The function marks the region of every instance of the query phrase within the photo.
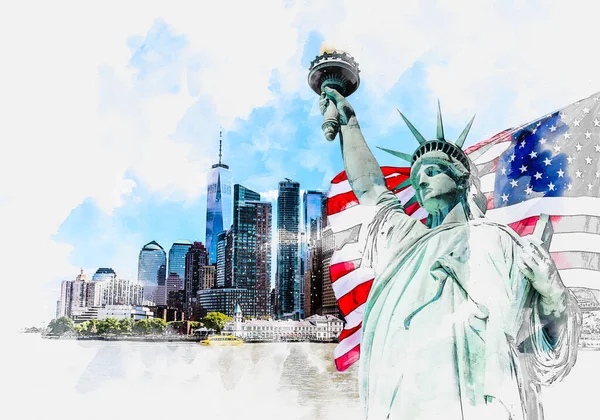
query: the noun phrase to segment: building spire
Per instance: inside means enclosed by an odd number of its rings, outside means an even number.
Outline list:
[[[219,148],[219,165],[223,164],[222,163],[222,127],[220,127],[220,131]]]

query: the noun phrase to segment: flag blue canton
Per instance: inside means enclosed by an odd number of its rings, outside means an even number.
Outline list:
[[[494,199],[494,208],[515,204],[536,197],[549,197],[562,196],[568,189],[572,181],[568,170],[568,155],[562,152],[561,140],[568,129],[568,125],[561,122],[557,112],[529,125],[513,134],[511,144],[499,158],[496,171],[496,181]]]
[[[595,96],[574,104],[560,111],[548,115],[523,127],[512,134],[510,146],[499,157],[495,168],[494,208],[509,206],[537,197],[562,197],[590,196],[595,197],[600,196],[600,97]]]

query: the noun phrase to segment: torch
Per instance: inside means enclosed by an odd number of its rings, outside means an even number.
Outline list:
[[[326,87],[337,90],[342,96],[347,97],[356,91],[360,83],[359,70],[358,66],[353,57],[345,52],[331,49],[325,51],[311,62],[308,77],[308,83],[312,90],[321,95],[323,89]],[[324,121],[322,125],[322,129],[327,140],[333,141],[339,131],[338,112],[335,105],[330,102],[324,114]]]

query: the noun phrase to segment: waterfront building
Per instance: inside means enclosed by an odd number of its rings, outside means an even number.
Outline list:
[[[277,293],[276,298],[276,317],[280,319],[300,319],[302,311],[300,307],[300,255],[299,243],[300,213],[300,183],[287,179],[279,182],[278,201],[277,200],[278,218],[277,222],[278,236],[276,282]]]
[[[169,250],[168,261],[167,278],[173,274],[177,275],[182,281],[185,277],[185,269],[186,257],[187,253],[192,245],[192,242],[185,240],[179,240],[174,242]]]
[[[203,267],[208,265],[209,256],[207,250],[202,242],[194,242],[186,254],[186,268],[184,288],[185,292],[185,296],[184,309],[186,312],[188,319],[192,319],[193,312],[196,305],[196,301],[197,293],[203,281],[202,277],[203,273]]]
[[[232,215],[233,211],[232,200],[232,174],[228,165],[222,163],[222,132],[220,133],[219,154],[219,159],[218,163],[212,165],[208,176],[207,195],[206,228],[206,245],[209,255],[209,263],[213,263],[217,261],[217,246],[219,233],[230,228],[232,224]]]
[[[80,274],[77,275],[75,281],[71,282],[70,303],[70,314],[72,315],[80,312],[87,307],[88,299],[88,286],[90,282],[83,270],[83,268],[81,268]]]
[[[155,241],[151,241],[142,248],[139,254],[138,263],[138,282],[143,286],[144,292],[144,301],[154,304],[165,304],[166,296],[158,293],[158,286],[165,286],[166,276],[166,254],[163,248]]]
[[[323,272],[322,243],[321,239],[326,210],[326,201],[327,197],[325,192],[314,190],[307,190],[303,196],[303,227],[306,237],[306,247],[303,255],[305,264],[305,282],[309,282],[311,285],[305,285],[305,316],[308,316],[321,313],[323,302]]]
[[[167,278],[166,282],[166,286],[167,306],[172,308],[176,308],[183,311],[184,300],[185,302],[185,297],[182,298],[181,301],[177,301],[178,291],[184,291],[184,285],[185,273],[180,278],[179,274],[171,272]],[[185,261],[184,264],[185,267]]]
[[[141,305],[144,298],[143,287],[138,281],[116,278],[112,278],[108,280],[89,283],[90,297],[87,307],[101,307],[107,305]]]
[[[94,282],[113,279],[117,277],[115,271],[111,268],[98,268],[97,270],[92,277],[92,281]]]
[[[216,269],[215,265],[208,265],[201,268],[202,272],[201,277],[202,280],[200,286],[200,290],[210,289],[215,287]]]
[[[334,293],[329,270],[332,255],[335,249],[335,243],[333,231],[329,225],[323,230],[322,237],[322,274],[323,278],[322,289],[322,315],[327,315],[340,316],[340,313],[336,298]]]
[[[229,316],[233,316],[236,304],[240,304],[244,308],[250,311],[254,310],[254,305],[252,299],[254,293],[250,290],[235,288],[215,288],[198,291],[198,316],[201,318],[210,312],[220,312]]]
[[[309,316],[317,314],[322,316],[323,300],[324,266],[322,247],[322,239],[318,239],[312,242],[310,250],[307,254],[308,258],[308,267],[305,276],[305,292],[306,296],[305,307],[305,314]]]
[[[67,317],[71,317],[71,304],[72,298],[71,300],[72,285],[73,281],[65,280],[61,282],[60,307],[60,309],[58,317],[66,316]]]
[[[337,317],[330,315],[314,315],[303,320],[296,321],[292,320],[254,319],[248,320],[244,320],[243,312],[242,308],[238,305],[235,310],[233,316],[233,320],[225,325],[224,332],[234,335],[246,341],[316,341],[329,342],[336,341],[343,328],[343,322]]]
[[[233,274],[234,268],[234,229],[230,228],[226,233],[225,244],[225,263],[224,282],[224,287],[229,288],[235,287],[234,282],[234,278]]]
[[[82,309],[77,311],[71,316],[75,324],[80,324],[84,322],[98,319],[98,311],[102,308],[98,307],[91,307],[87,308],[80,308]]]
[[[272,207],[270,203],[260,201],[260,194],[249,189],[237,183],[234,187],[234,216],[232,249],[233,277],[231,286],[249,291],[250,301],[246,308],[246,313],[250,316],[256,317],[270,315],[271,311],[269,298],[271,269],[271,237]]]
[[[304,310],[305,306],[305,281],[307,249],[307,239],[305,231],[302,228],[302,222],[299,232],[299,274],[298,272],[299,283],[298,287],[299,291],[298,295],[299,319],[304,319],[307,315]],[[306,298],[310,298],[309,294]]]
[[[149,319],[154,317],[153,312],[148,307],[136,305],[105,305],[107,306],[97,309],[97,319],[104,320],[108,318],[141,320],[139,319]]]
[[[217,241],[217,249],[216,272],[216,287],[225,287],[226,269],[226,257],[227,235],[227,231],[223,231],[218,234]]]

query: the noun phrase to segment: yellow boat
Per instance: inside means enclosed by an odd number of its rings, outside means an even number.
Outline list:
[[[239,338],[232,335],[214,335],[216,336],[211,336],[204,340],[200,341],[200,345],[205,345],[205,346],[209,345],[214,346],[238,346],[243,344],[243,340]]]

